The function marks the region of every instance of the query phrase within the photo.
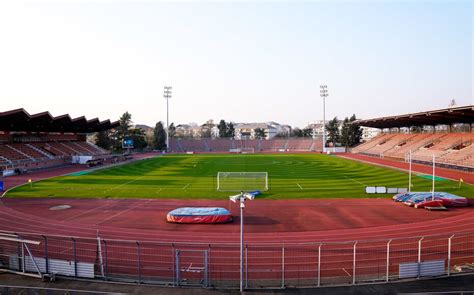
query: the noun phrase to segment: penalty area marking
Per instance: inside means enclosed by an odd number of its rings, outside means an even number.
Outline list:
[[[303,187],[298,183],[296,183],[298,187],[302,190],[303,190]]]

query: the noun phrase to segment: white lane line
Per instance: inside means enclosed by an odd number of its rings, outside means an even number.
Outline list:
[[[350,273],[344,268],[341,269],[350,277],[352,277]]]
[[[99,222],[94,224],[94,225],[98,225],[103,223],[120,215],[143,205],[151,201],[152,200],[146,200],[145,202],[141,201],[139,201],[137,205],[133,206],[126,210],[121,211],[104,219]]]
[[[345,178],[360,184],[365,186],[367,185],[359,181],[349,177],[345,176],[344,175]]]
[[[302,190],[303,190],[303,187],[298,183],[296,183],[298,187]]]
[[[94,211],[105,207],[109,205],[111,203],[108,201],[105,202],[107,203],[101,206],[90,209],[77,215],[71,216],[64,219],[61,221],[68,221],[74,219],[75,219],[82,216],[90,213]]]
[[[190,187],[190,183],[189,183],[183,187],[182,190],[185,190],[189,185]]]
[[[107,192],[114,190],[126,185],[134,182],[145,177],[146,176],[141,176],[136,178],[119,185],[105,191],[104,192],[104,193]]]

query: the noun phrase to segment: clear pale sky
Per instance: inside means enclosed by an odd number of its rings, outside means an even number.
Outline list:
[[[303,127],[310,121],[322,119],[322,102],[319,96],[319,84],[328,84],[327,117],[345,117],[355,113],[358,117],[367,118],[447,107],[452,98],[460,105],[473,104],[473,1],[397,1],[245,2],[115,2],[111,1],[63,2],[14,2],[0,2],[0,111],[23,107],[30,113],[49,111],[54,115],[66,114],[115,120],[128,109],[134,122],[153,125],[159,120],[166,121],[166,103],[162,93],[164,84],[174,86],[170,107],[170,121],[182,123],[224,119],[237,122],[274,121]]]

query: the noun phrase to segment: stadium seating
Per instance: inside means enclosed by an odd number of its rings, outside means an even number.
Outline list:
[[[0,170],[2,170],[6,167],[40,168],[50,165],[58,165],[61,161],[57,160],[74,155],[82,155],[95,156],[108,154],[110,153],[90,143],[84,141],[44,142],[26,142],[23,140],[19,140],[24,142],[22,143],[8,143],[0,144]]]
[[[425,134],[382,134],[369,141],[358,146],[351,151],[354,153],[359,153],[376,156],[390,157],[402,160],[406,160],[409,152],[412,151],[412,157],[414,161],[431,162],[434,154],[437,163],[441,163],[464,167],[474,167],[474,133],[435,133]]]
[[[308,138],[304,139],[293,138],[287,139],[282,139],[260,140],[254,139],[236,140],[219,138],[221,139],[180,139],[170,138],[170,150],[174,152],[184,152],[188,151],[199,152],[228,152],[232,149],[253,148],[255,152],[276,152],[280,150],[297,151],[305,152],[314,151],[322,151],[322,141],[320,138],[316,139],[312,139]]]

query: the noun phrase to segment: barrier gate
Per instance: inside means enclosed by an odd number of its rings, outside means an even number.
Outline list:
[[[177,285],[200,286],[206,287],[209,285],[208,278],[209,271],[208,264],[208,250],[183,250],[177,249],[175,252],[175,259],[176,281]]]

